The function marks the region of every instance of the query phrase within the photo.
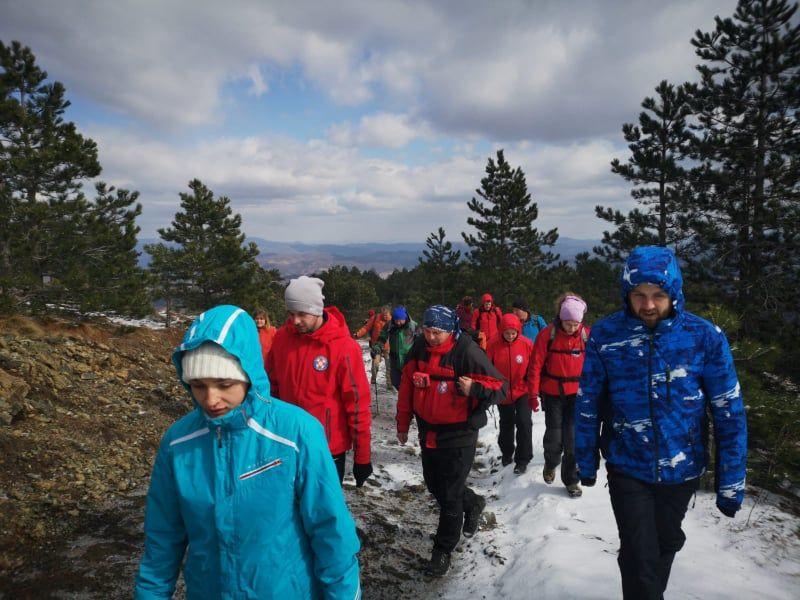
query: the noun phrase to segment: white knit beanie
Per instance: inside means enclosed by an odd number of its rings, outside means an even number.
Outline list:
[[[320,279],[306,276],[302,276],[291,280],[285,291],[285,302],[287,311],[296,312],[302,312],[313,315],[320,316],[323,314],[324,302],[323,304],[324,296],[321,292],[325,282]]]
[[[219,345],[213,342],[206,342],[197,348],[184,352],[181,359],[182,367],[182,380],[188,384],[191,380],[205,378],[234,380],[238,381],[249,382],[249,378],[242,368],[239,360]]]

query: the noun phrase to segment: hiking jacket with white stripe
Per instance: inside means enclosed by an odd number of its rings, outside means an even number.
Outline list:
[[[172,357],[180,380],[182,353],[211,340],[239,359],[252,384],[242,405],[221,417],[212,420],[198,407],[173,425],[164,435],[156,458],[147,499],[145,523],[145,548],[136,582],[136,599],[171,598],[185,554],[184,576],[188,598],[332,598],[349,600],[360,597],[358,554],[359,544],[320,422],[301,409],[271,397],[254,322],[244,311],[232,306],[219,306],[199,316]]]

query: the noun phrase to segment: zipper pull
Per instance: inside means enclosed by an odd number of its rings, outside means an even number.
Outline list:
[[[221,428],[217,426],[216,431],[216,435],[218,444],[218,448],[222,448],[222,438],[221,440],[222,435]]]

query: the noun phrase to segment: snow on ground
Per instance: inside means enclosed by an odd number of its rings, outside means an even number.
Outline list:
[[[582,499],[570,499],[558,479],[550,486],[542,479],[544,418],[541,412],[534,414],[534,458],[524,476],[513,475],[513,466],[500,467],[496,421],[490,414],[489,425],[482,430],[470,485],[489,500],[480,532],[470,540],[463,539],[454,554],[452,571],[442,580],[427,579],[418,571],[432,549],[429,534],[435,530],[436,506],[422,484],[418,442],[413,428],[407,446],[397,444],[393,422],[396,393],[386,391],[382,364],[378,383],[380,415],[374,402],[373,448],[376,477],[369,490],[348,487],[348,499],[360,528],[375,531],[375,518],[370,518],[370,507],[391,512],[377,519],[399,534],[379,539],[391,548],[375,548],[376,540],[366,542],[378,556],[365,552],[364,598],[397,597],[398,592],[411,592],[418,598],[511,598],[605,599],[621,597],[617,563],[618,537],[602,467],[595,487],[585,489]],[[754,507],[754,496],[747,496],[743,510],[732,520],[718,513],[712,493],[698,492],[693,508],[691,503],[683,526],[688,541],[675,560],[666,597],[672,599],[723,599],[738,598],[785,599],[800,598],[800,519],[778,508],[779,500],[768,496]],[[391,568],[381,562],[391,556],[408,558]],[[369,376],[369,356],[365,345],[365,367]]]

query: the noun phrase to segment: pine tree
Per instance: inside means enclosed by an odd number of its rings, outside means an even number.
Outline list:
[[[220,303],[232,303],[250,308],[258,302],[260,280],[263,276],[262,269],[255,259],[260,254],[254,242],[244,246],[245,237],[241,230],[241,216],[232,212],[229,198],[222,196],[215,198],[213,192],[195,178],[189,184],[192,193],[180,193],[181,209],[175,216],[171,228],[158,229],[161,239],[176,246],[172,249],[163,244],[145,246],[145,250],[157,260],[153,273],[175,277],[175,284],[160,280],[159,287],[178,294],[183,305],[191,309],[206,309]]]
[[[58,82],[47,83],[47,74],[37,66],[32,51],[16,41],[9,46],[0,43],[0,198],[0,289],[8,306],[26,301],[36,308],[48,301],[74,303],[84,308],[109,308],[141,314],[148,306],[142,272],[137,264],[135,219],[141,212],[136,192],[110,189],[103,183],[97,184],[97,196],[94,202],[87,201],[81,191],[83,180],[100,175],[96,142],[80,135],[73,123],[63,120],[70,103],[65,98],[65,88]]]
[[[718,293],[734,286],[734,298],[739,308],[748,311],[749,318],[744,323],[745,332],[750,333],[775,322],[771,315],[782,313],[783,300],[795,291],[798,283],[800,212],[800,136],[796,119],[800,102],[800,25],[794,17],[798,7],[783,0],[740,0],[733,18],[716,18],[715,31],[708,33],[697,31],[692,42],[704,63],[697,66],[702,79],[694,93],[701,135],[693,156],[702,163],[696,174],[701,185],[695,206],[695,249],[692,264],[697,271],[717,280]]]
[[[688,190],[686,169],[680,164],[687,154],[692,137],[686,123],[692,112],[688,84],[676,87],[663,80],[656,88],[657,98],[647,97],[641,104],[645,110],[640,113],[638,126],[629,123],[623,124],[623,135],[632,154],[625,165],[616,158],[611,162],[611,170],[634,184],[631,195],[643,207],[634,209],[626,215],[618,210],[596,206],[596,216],[613,224],[617,229],[613,232],[604,231],[602,246],[595,248],[595,253],[613,262],[621,262],[634,247],[645,244],[650,245],[673,246],[681,255],[688,236],[684,207]]]
[[[554,262],[559,257],[541,247],[554,245],[558,237],[557,228],[546,232],[540,232],[532,226],[538,215],[538,207],[528,192],[524,173],[521,168],[512,169],[504,157],[503,149],[497,151],[497,163],[490,156],[486,169],[486,176],[481,181],[481,188],[475,191],[482,201],[473,197],[468,204],[469,209],[477,216],[468,218],[467,223],[477,230],[477,235],[461,233],[470,250],[468,259],[480,272],[486,289],[494,291],[500,302],[504,302],[512,291],[519,286],[519,281],[533,276],[543,268]]]
[[[378,297],[369,277],[365,277],[357,267],[350,267],[339,265],[335,265],[317,274],[312,275],[323,280],[325,284],[323,291],[326,305],[335,306],[345,314],[348,323],[352,324],[361,322],[363,315],[369,308],[377,306],[378,302]]]
[[[461,251],[453,250],[451,241],[445,241],[446,234],[443,228],[439,227],[437,232],[432,232],[426,240],[427,250],[422,251],[423,257],[418,257],[419,265],[427,280],[427,288],[436,291],[431,296],[431,300],[445,305],[445,292],[452,287],[450,283],[455,274],[461,255]]]

